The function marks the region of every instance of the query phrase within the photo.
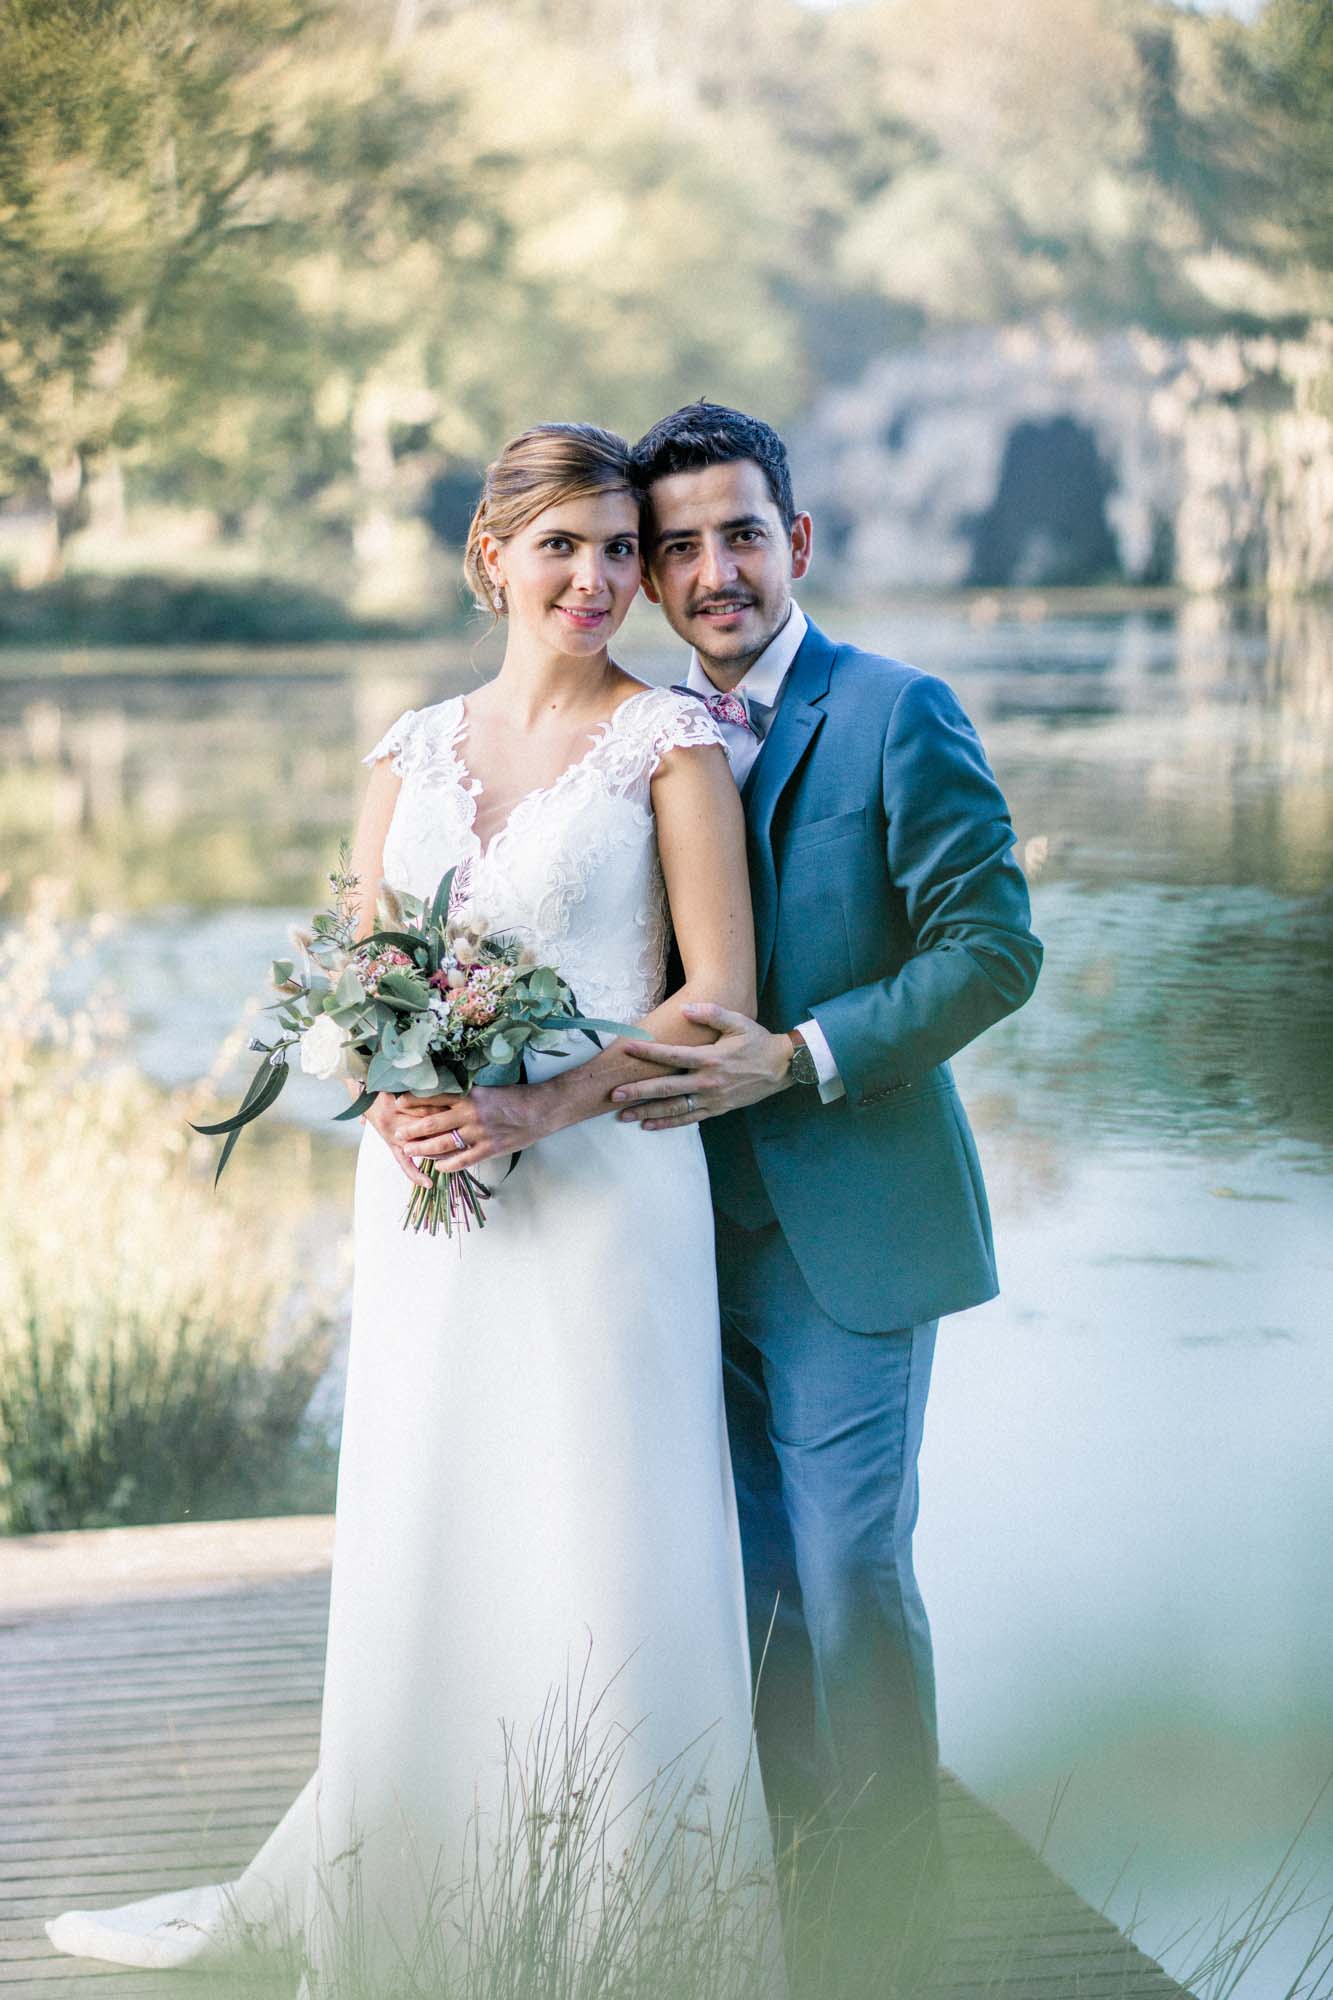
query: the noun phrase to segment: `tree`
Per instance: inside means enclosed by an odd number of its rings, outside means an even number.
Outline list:
[[[212,6],[174,0],[9,0],[0,22],[0,473],[13,485],[45,480],[53,503],[53,536],[46,567],[58,573],[64,539],[76,519],[90,466],[138,429],[142,352],[215,258],[226,252],[234,284],[271,290],[258,243],[271,224],[275,149],[269,90],[287,49],[311,23],[296,0],[231,0]]]

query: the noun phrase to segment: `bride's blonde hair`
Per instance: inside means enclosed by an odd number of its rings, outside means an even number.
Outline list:
[[[501,544],[549,507],[594,493],[621,491],[634,492],[629,446],[619,435],[591,424],[547,423],[534,426],[508,441],[485,473],[481,495],[470,524],[463,562],[464,578],[478,606],[497,619],[504,614],[503,592],[499,598],[481,557],[481,535],[488,532]]]

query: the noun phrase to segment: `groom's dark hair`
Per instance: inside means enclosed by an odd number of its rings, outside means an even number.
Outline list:
[[[703,469],[714,464],[751,460],[758,464],[786,529],[790,530],[796,517],[788,458],[782,439],[766,422],[725,406],[701,400],[680,408],[655,423],[634,446],[631,455],[637,482],[645,492],[655,480],[678,473]]]

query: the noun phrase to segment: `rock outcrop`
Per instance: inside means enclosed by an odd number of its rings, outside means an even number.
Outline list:
[[[1172,342],[1132,330],[1093,337],[1050,319],[1035,325],[944,334],[874,361],[857,383],[821,393],[793,442],[801,501],[818,515],[822,581],[861,596],[896,588],[1098,583],[1174,583],[1200,591],[1251,588],[1294,593],[1333,586],[1333,323],[1321,323],[1297,338],[1231,336]]]

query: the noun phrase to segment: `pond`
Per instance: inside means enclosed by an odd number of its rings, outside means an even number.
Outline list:
[[[1046,1852],[1081,1891],[1158,1951],[1190,1924],[1256,1892],[1333,1768],[1333,1581],[1329,1569],[1328,1411],[1333,1400],[1333,613],[1320,605],[1187,605],[1072,614],[983,602],[967,607],[909,605],[820,622],[948,677],[975,718],[1011,803],[1048,960],[1035,1000],[957,1060],[992,1190],[1004,1296],[942,1325],[923,1465],[920,1565],[936,1634],[944,1757],[1035,1840],[1062,1791]],[[6,656],[0,664],[1,824],[14,888],[42,869],[71,876],[85,904],[122,913],[98,960],[119,982],[144,1068],[172,1082],[199,1072],[321,890],[364,776],[355,760],[398,712],[475,683],[493,657],[486,649],[374,645],[280,654]],[[648,678],[668,679],[681,668],[650,616],[636,614],[621,657]],[[1237,1990],[1270,2000],[1298,1955],[1299,1919]],[[1333,1894],[1333,1804],[1326,1798],[1300,1849]],[[324,1123],[330,1102],[309,1086],[283,1099],[287,1114]],[[1202,1955],[1198,1937],[1165,1952],[1177,1971]]]

